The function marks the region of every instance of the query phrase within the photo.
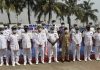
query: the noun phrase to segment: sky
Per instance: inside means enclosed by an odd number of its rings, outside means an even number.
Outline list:
[[[18,20],[15,13],[16,12],[10,12],[11,16],[11,22],[14,23],[21,22],[19,23],[27,24],[28,22],[28,18],[26,17],[28,17],[27,13],[27,9],[24,9],[22,13],[18,16]],[[0,22],[7,23],[8,23],[8,18],[6,12],[6,10],[2,15],[0,12]],[[90,0],[96,4],[92,7],[98,9],[100,11],[100,0]],[[33,23],[34,24],[36,20],[35,16],[34,18],[34,14],[35,13],[31,12],[31,17],[30,15],[31,19],[31,23]],[[80,23],[81,22],[75,21],[73,17],[71,17],[72,21],[72,24],[76,23]],[[60,19],[56,19],[56,15],[54,14],[52,19],[57,20],[57,23],[61,22],[58,20]],[[99,19],[97,23],[99,23],[100,25],[100,12],[98,14],[97,12],[98,19]],[[65,18],[64,22],[66,23],[67,22],[67,18]],[[80,3],[84,0],[79,0],[78,3]],[[62,0],[57,0],[60,1]],[[47,18],[48,18],[48,17],[47,16]]]

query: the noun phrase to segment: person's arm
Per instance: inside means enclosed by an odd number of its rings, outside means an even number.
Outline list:
[[[24,34],[19,35],[21,36],[19,42],[19,43],[20,46],[19,46],[22,50],[23,48],[22,43],[23,35]]]
[[[33,34],[31,33],[29,33],[31,43],[31,47],[33,47],[33,39],[32,41],[33,36],[32,38]]]
[[[33,47],[33,40],[31,38],[31,47]]]
[[[95,41],[96,34],[94,34],[92,40],[93,38],[93,46],[95,46],[95,43],[96,39]]]
[[[49,38],[48,41],[48,42],[52,44],[53,44]]]
[[[85,45],[84,40],[85,36],[85,32],[83,32],[82,35],[82,43],[84,47]]]
[[[82,33],[80,31],[80,43],[82,43]]]
[[[11,50],[10,45],[10,35],[7,40],[7,49],[10,50]]]

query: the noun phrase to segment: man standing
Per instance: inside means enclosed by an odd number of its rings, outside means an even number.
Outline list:
[[[45,55],[47,55],[47,49],[48,51],[47,46],[47,41],[48,29],[46,28],[46,24],[42,23],[42,28],[43,26],[42,33],[44,34],[45,38],[44,37],[45,45],[44,43],[45,47]]]
[[[80,58],[80,51],[82,39],[82,34],[80,32],[78,27],[76,28],[75,29],[75,33],[72,34],[72,38],[73,48],[73,61],[76,61],[76,57],[77,55],[77,60],[80,61],[81,61]]]
[[[96,60],[100,60],[100,26],[99,28],[98,26],[97,31],[94,35],[93,37],[94,39],[95,46],[96,50],[95,55]]]
[[[95,33],[95,28],[93,27],[93,23],[91,21],[89,24],[91,33],[95,34],[93,33]],[[93,50],[93,46],[91,46],[91,52],[95,52]]]
[[[71,61],[69,59],[69,52],[70,40],[70,34],[66,26],[64,29],[64,32],[61,38],[62,40],[62,62],[66,61],[65,60],[65,56],[67,59],[67,61]],[[67,56],[66,57],[66,55],[67,55]]]
[[[19,35],[17,33],[17,29],[14,25],[12,28],[12,33],[9,37],[8,40],[10,43],[11,54],[12,66],[15,66],[15,64],[20,65],[18,62],[19,60],[19,42],[18,44],[19,39]]]
[[[44,65],[44,52],[45,42],[45,38],[46,38],[44,34],[43,32],[42,34],[42,29],[44,28],[40,25],[38,25],[37,27],[37,31],[34,35],[33,38],[33,40],[35,44],[34,43],[35,50],[35,54],[36,64],[40,63],[39,62],[38,57],[40,52],[41,56],[41,61]]]
[[[4,64],[3,59],[4,55],[6,54],[7,46],[7,41],[5,35],[3,33],[3,29],[4,28],[0,27],[0,66],[2,66]],[[8,63],[6,59],[6,64],[8,67]]]
[[[57,62],[58,62],[57,57],[57,44],[59,37],[57,33],[55,33],[54,29],[56,28],[52,27],[51,26],[50,31],[48,34],[48,52],[49,62],[47,63],[51,63],[52,61],[52,52],[54,56],[54,61]]]
[[[89,61],[91,61],[90,57],[91,53],[91,48],[93,45],[93,39],[92,41],[93,36],[93,32],[90,31],[90,26],[88,25],[86,26],[86,30],[83,34],[85,47],[84,45],[84,59],[86,62],[88,58]]]
[[[60,25],[58,32],[59,38],[59,48],[61,52],[62,42],[62,36],[64,32],[65,24],[66,23],[61,23],[61,27]]]
[[[32,57],[32,49],[31,51],[32,43],[32,35],[29,31],[29,27],[25,25],[24,27],[24,31],[26,32],[23,32],[21,37],[22,41],[23,54],[24,58],[24,65],[28,64],[27,63],[27,59],[28,57],[28,61],[30,65],[32,65],[32,61],[31,63]]]
[[[9,29],[9,25],[4,25],[4,29],[3,34],[6,38],[7,42],[7,46],[6,53],[5,55],[7,60],[6,61],[6,65],[9,66],[8,61],[9,63],[9,59],[11,55],[11,53],[9,45],[8,39],[12,32],[10,28]]]

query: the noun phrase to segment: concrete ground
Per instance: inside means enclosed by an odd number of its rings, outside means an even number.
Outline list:
[[[100,61],[92,60],[94,61],[90,61],[84,62],[86,61],[77,62],[79,61],[73,62],[67,62],[61,63],[63,62],[56,63],[52,62],[54,63],[48,64],[49,63],[41,64],[41,63],[38,65],[32,64],[34,65],[29,65],[27,64],[26,66],[22,65],[13,67],[12,66],[8,66],[8,67],[4,65],[5,66],[0,67],[0,70],[100,70]]]

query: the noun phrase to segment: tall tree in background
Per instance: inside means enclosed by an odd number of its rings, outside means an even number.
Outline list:
[[[30,25],[31,23],[31,19],[30,18],[32,9],[34,5],[34,0],[25,0],[24,5],[25,3],[25,6],[28,10],[27,15],[28,13],[28,19]]]
[[[44,16],[44,20],[48,15],[48,22],[49,24],[52,18],[53,13],[54,13],[58,16],[56,17],[60,17],[60,21],[61,19],[64,20],[64,17],[67,17],[67,21],[69,22],[67,22],[69,25],[69,29],[71,29],[71,16],[74,15],[76,16],[76,19],[78,19],[82,22],[86,22],[84,23],[88,24],[89,20],[90,19],[94,21],[97,21],[98,18],[97,17],[95,14],[96,13],[99,11],[97,9],[93,9],[92,7],[94,4],[95,3],[91,2],[91,0],[86,1],[82,1],[84,2],[80,4],[77,4],[77,0],[62,0],[66,2],[65,3],[59,2],[56,0],[0,0],[0,9],[3,14],[3,10],[5,10],[7,13],[8,18],[9,22],[10,23],[11,23],[10,14],[11,11],[15,11],[16,13],[17,18],[18,16],[22,11],[23,13],[23,9],[26,8],[28,9],[27,15],[28,13],[28,20],[30,25],[31,23],[31,18],[30,20],[31,12],[33,12],[36,14],[33,16],[37,17],[37,18],[40,22],[41,17]]]
[[[80,7],[84,10],[84,16],[82,16],[81,18],[77,18],[82,21],[80,22],[85,22],[86,24],[87,26],[89,22],[89,18],[90,19],[96,22],[98,19],[96,15],[96,13],[99,11],[97,9],[93,9],[93,5],[96,3],[92,2],[90,1],[92,0],[87,0],[89,1],[84,1],[81,5],[80,3]]]
[[[3,12],[3,0],[0,0],[0,8],[2,14]]]
[[[69,26],[69,30],[71,30],[71,25],[72,27],[71,22],[71,16],[74,15],[77,17],[78,16],[82,16],[83,15],[83,11],[77,3],[77,0],[65,0],[66,6],[66,11],[67,19]]]
[[[56,14],[61,14],[61,7],[60,6],[64,4],[62,3],[57,2],[54,0],[36,0],[36,3],[33,9],[35,13],[35,17],[36,15],[40,21],[40,19],[44,14],[44,16],[48,16],[48,23],[50,23],[53,13],[54,12]]]
[[[4,0],[4,10],[6,10],[8,18],[9,24],[11,24],[10,13],[11,10],[14,10],[14,7],[12,3],[13,3],[13,0]]]
[[[24,1],[25,0],[13,0],[14,2],[13,3],[15,10],[17,18],[17,23],[18,21],[18,15],[22,14],[20,13],[23,12],[24,6],[25,6]]]
[[[80,7],[79,5],[78,7],[77,0],[65,0],[65,6],[64,6],[62,11],[63,15],[63,16],[67,16],[67,20],[69,25],[69,30],[71,30],[71,25],[72,27],[71,22],[71,16],[73,15],[77,16],[76,17],[80,15],[81,17],[82,15],[82,11]]]

